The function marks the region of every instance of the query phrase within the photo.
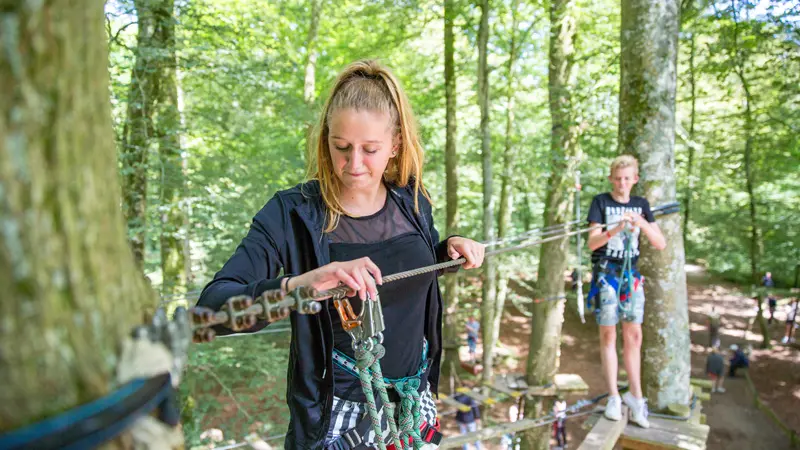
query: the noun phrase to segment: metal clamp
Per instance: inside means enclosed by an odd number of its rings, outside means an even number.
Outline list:
[[[356,316],[348,299],[334,299],[334,303],[342,321],[342,326],[353,339],[353,348],[355,349],[361,346],[368,346],[367,350],[371,350],[373,343],[372,338],[377,338],[378,343],[383,343],[383,336],[382,332],[386,329],[379,296],[372,300],[368,294],[366,299],[363,303],[361,312]]]

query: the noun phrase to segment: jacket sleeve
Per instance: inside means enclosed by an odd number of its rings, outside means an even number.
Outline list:
[[[256,297],[267,290],[280,288],[281,280],[278,276],[282,267],[281,250],[286,240],[289,220],[287,208],[277,194],[257,213],[247,234],[222,268],[205,287],[198,301],[198,306],[204,306],[218,311],[230,297],[241,295]],[[267,325],[263,321],[249,331],[256,331]],[[222,335],[226,330],[218,330]]]

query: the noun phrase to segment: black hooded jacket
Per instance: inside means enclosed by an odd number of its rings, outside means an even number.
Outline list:
[[[311,181],[277,193],[255,216],[249,231],[232,256],[202,292],[198,305],[219,310],[229,297],[245,294],[255,297],[268,289],[280,289],[281,269],[285,275],[295,275],[304,273],[329,263],[330,255],[327,240],[322,238],[326,212],[317,181]],[[285,441],[285,449],[322,449],[325,436],[328,429],[333,398],[333,331],[328,307],[323,307],[321,313],[314,315],[302,315],[293,311],[290,316],[292,330],[287,378],[287,401],[290,411],[290,422]],[[388,185],[389,195],[395,196],[402,211],[426,240],[437,262],[448,261],[446,240],[441,242],[432,220],[431,205],[423,195],[419,196],[420,215],[414,212],[414,194],[412,186],[401,187]],[[425,323],[425,334],[430,346],[429,353],[433,359],[428,378],[433,393],[437,394],[442,348],[441,332],[442,318],[442,300],[438,285],[427,300]],[[256,325],[251,331],[256,331],[268,325],[264,322]]]

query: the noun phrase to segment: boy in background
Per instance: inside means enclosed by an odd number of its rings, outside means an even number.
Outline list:
[[[726,361],[722,354],[719,350],[718,346],[714,346],[707,358],[706,371],[713,384],[712,387],[712,393],[717,392],[722,393],[726,392],[723,386]]]
[[[589,210],[588,219],[590,226],[606,225],[590,231],[587,245],[592,252],[593,274],[589,298],[595,302],[595,316],[600,329],[601,361],[610,396],[604,414],[609,420],[621,420],[621,399],[617,386],[618,365],[616,343],[617,325],[622,317],[623,355],[628,376],[630,389],[623,398],[631,413],[631,420],[644,428],[649,428],[647,406],[642,394],[640,369],[642,336],[641,325],[643,321],[645,300],[643,285],[643,279],[636,268],[639,252],[639,238],[642,233],[656,250],[664,250],[666,243],[651,211],[649,203],[645,198],[631,195],[631,191],[639,179],[637,159],[629,155],[621,155],[612,162],[608,179],[612,185],[612,191],[598,195],[593,200]],[[631,270],[622,272],[629,262]]]

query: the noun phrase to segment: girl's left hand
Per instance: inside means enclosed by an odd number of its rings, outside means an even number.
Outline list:
[[[463,257],[468,260],[461,266],[465,269],[468,269],[480,267],[483,263],[485,252],[485,246],[478,242],[465,238],[456,236],[448,239],[448,254],[452,259],[456,259]]]

